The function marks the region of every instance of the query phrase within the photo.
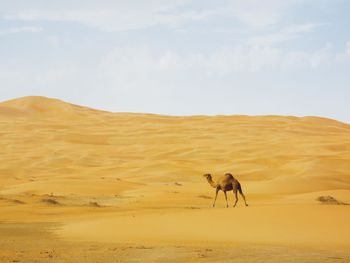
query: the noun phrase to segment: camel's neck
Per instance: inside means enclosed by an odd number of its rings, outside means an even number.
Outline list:
[[[218,187],[217,186],[217,185],[211,178],[207,178],[208,183],[214,188]]]

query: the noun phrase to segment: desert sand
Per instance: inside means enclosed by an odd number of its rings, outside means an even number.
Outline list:
[[[0,262],[300,262],[350,262],[350,125],[330,119],[317,117],[267,116],[194,116],[183,117],[99,111],[44,97],[26,97],[0,103]],[[230,207],[226,208],[223,192],[219,193],[216,208],[211,207],[215,192],[202,175],[211,172],[214,180],[229,171],[241,182],[249,206],[245,207],[241,196],[236,208],[232,192],[228,193]]]

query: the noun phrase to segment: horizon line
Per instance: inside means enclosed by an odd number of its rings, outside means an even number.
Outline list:
[[[186,114],[182,115],[165,113],[151,112],[127,111],[113,111],[97,108],[87,105],[81,104],[77,104],[74,102],[56,97],[50,97],[42,95],[26,95],[24,96],[7,99],[3,101],[0,101],[0,107],[2,107],[1,104],[23,99],[36,98],[41,99],[54,100],[58,101],[62,103],[69,104],[74,106],[83,107],[93,110],[98,111],[114,114],[123,114],[146,115],[150,115],[168,117],[229,117],[233,116],[240,117],[278,117],[301,118],[314,118],[330,120],[339,122],[350,126],[350,123],[336,118],[332,118],[327,116],[309,115],[300,115],[278,114],[271,113],[269,114],[248,114],[236,113],[228,114],[224,113],[210,114]]]

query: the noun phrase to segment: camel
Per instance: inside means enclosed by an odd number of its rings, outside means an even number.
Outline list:
[[[229,191],[233,190],[236,199],[235,201],[234,208],[238,202],[237,189],[243,198],[246,206],[248,206],[244,194],[243,194],[241,185],[238,180],[233,177],[231,173],[226,173],[226,174],[218,179],[217,183],[215,183],[212,179],[212,178],[211,174],[205,174],[203,175],[211,186],[216,189],[216,193],[215,198],[213,205],[214,208],[216,206],[215,205],[217,197],[219,190],[222,190],[224,192],[227,206],[228,208],[227,196],[226,192]]]

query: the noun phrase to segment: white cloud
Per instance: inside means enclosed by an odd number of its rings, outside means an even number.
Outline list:
[[[206,62],[207,70],[210,72],[222,74],[227,74],[237,72],[255,72],[260,70],[277,66],[279,62],[281,54],[280,50],[269,47],[253,46],[250,47],[246,46],[239,46],[239,47],[228,49],[223,49],[214,53],[210,55],[205,58]]]
[[[198,52],[185,54],[174,51],[161,52],[152,48],[142,47],[117,47],[110,51],[94,65],[86,65],[79,61],[67,61],[61,64],[53,65],[43,68],[29,68],[25,66],[18,68],[16,63],[9,67],[8,63],[0,63],[0,79],[1,87],[6,87],[2,93],[3,97],[31,95],[35,94],[58,97],[74,102],[115,111],[135,111],[179,114],[200,113],[231,113],[238,108],[233,108],[232,100],[242,104],[241,113],[254,114],[259,112],[250,112],[248,106],[242,101],[251,102],[252,96],[257,104],[265,100],[259,98],[260,90],[269,90],[267,86],[271,84],[275,90],[283,90],[283,86],[292,86],[303,82],[302,76],[306,71],[311,75],[318,70],[322,71],[324,67],[338,62],[332,54],[329,46],[311,52],[297,51],[286,52],[279,48],[266,46],[252,46],[248,45],[222,49],[208,53]],[[278,84],[274,83],[278,76],[288,76],[293,71],[293,79],[284,78]],[[323,81],[316,73],[320,86]],[[267,72],[270,79],[262,77]],[[347,50],[343,50],[342,55],[346,54]],[[239,93],[247,94],[242,97]],[[17,93],[10,91],[14,89]],[[277,113],[272,110],[270,113]],[[200,98],[201,102],[196,102]],[[306,84],[305,89],[309,88]]]
[[[78,7],[72,3],[68,5],[55,6],[55,8],[48,4],[42,4],[29,8],[13,7],[7,10],[6,9],[1,12],[0,18],[8,20],[33,21],[57,21],[74,22],[94,27],[106,31],[121,31],[146,28],[158,25],[164,25],[172,27],[177,27],[193,21],[203,21],[215,16],[224,17],[232,17],[251,27],[258,28],[263,28],[277,23],[286,11],[301,0],[266,0],[262,1],[258,0],[236,0],[213,2],[207,2],[206,6],[199,10],[191,0],[174,0],[170,1],[158,0],[131,0],[129,1],[118,1],[110,2],[102,1],[97,4],[88,3],[82,7]]]
[[[184,1],[156,1],[144,1],[116,2],[110,7],[106,8],[102,4],[97,6],[77,8],[62,8],[54,9],[50,8],[22,9],[15,9],[8,12],[4,12],[1,18],[6,20],[35,21],[46,21],[69,22],[73,22],[94,27],[104,31],[121,31],[146,28],[158,25],[164,25],[174,27],[180,26],[191,21],[197,21],[204,20],[211,16],[216,14],[216,10],[204,10],[174,11],[177,7],[183,5]]]
[[[263,28],[277,23],[287,10],[291,8],[296,4],[300,2],[300,0],[282,0],[284,1],[276,0],[263,0],[265,1],[257,0],[247,0],[241,1],[237,0],[235,1],[231,1],[231,7],[227,10],[230,12],[241,22],[256,28]]]
[[[275,32],[252,37],[248,39],[247,43],[255,45],[270,45],[274,44],[288,41],[299,38],[305,34],[306,33],[311,33],[313,30],[325,24],[315,23],[308,23],[304,24],[299,24],[289,25]]]
[[[147,79],[159,76],[167,72],[172,75],[196,72],[200,72],[205,75],[224,75],[243,72],[257,72],[265,70],[282,70],[289,69],[294,70],[303,69],[315,69],[329,64],[335,62],[335,57],[331,54],[328,46],[311,52],[299,51],[291,51],[287,52],[275,47],[265,46],[252,46],[248,45],[231,48],[221,49],[208,54],[197,52],[199,53],[180,54],[173,51],[167,51],[162,54],[158,54],[147,48],[118,47],[106,55],[104,59],[102,60],[98,71],[101,78],[107,77],[113,79],[118,82],[132,82],[139,78],[143,78]]]
[[[13,27],[5,29],[0,30],[0,34],[6,34],[23,33],[37,33],[42,32],[45,30],[41,27],[35,27],[26,26],[22,27]]]

